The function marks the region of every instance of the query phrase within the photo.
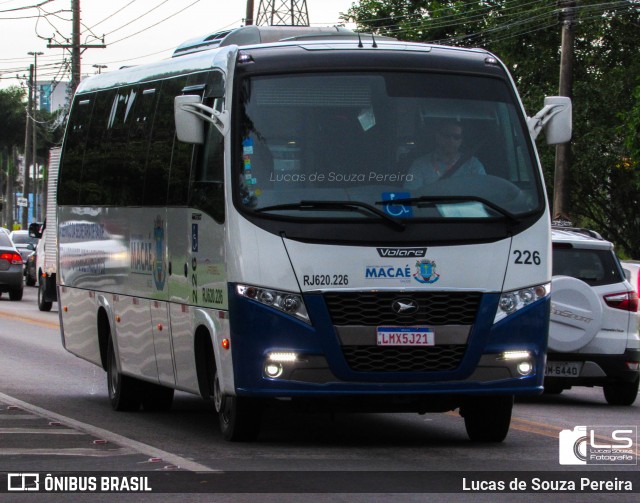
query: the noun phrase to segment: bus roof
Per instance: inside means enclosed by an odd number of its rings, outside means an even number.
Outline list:
[[[355,50],[362,51],[381,50],[424,53],[445,51],[456,59],[467,58],[481,60],[492,55],[485,50],[433,45],[422,43],[399,41],[392,38],[375,36],[371,34],[359,33],[340,27],[247,26],[233,30],[212,34],[187,41],[178,47],[171,58],[148,64],[123,68],[115,71],[92,76],[82,81],[77,90],[78,95],[102,89],[107,89],[135,83],[148,82],[174,76],[204,71],[217,67],[226,69],[226,54],[238,46],[248,50],[284,47],[301,47],[308,50]]]

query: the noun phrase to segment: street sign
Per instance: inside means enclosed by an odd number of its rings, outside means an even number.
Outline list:
[[[17,206],[22,207],[28,207],[28,199],[23,197],[18,197],[16,202]]]

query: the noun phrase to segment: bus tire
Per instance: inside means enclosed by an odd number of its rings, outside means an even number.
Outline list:
[[[467,433],[471,441],[476,442],[502,442],[506,437],[509,430],[513,405],[513,396],[495,396],[491,397],[479,397],[471,399],[461,407],[460,412],[464,419]]]
[[[123,375],[118,371],[114,347],[111,336],[109,337],[107,359],[107,378],[109,398],[113,410],[120,411],[139,411],[142,400],[142,384],[138,379]]]
[[[41,278],[39,282],[38,287],[37,297],[38,307],[40,311],[47,312],[52,309],[52,301],[45,301],[45,281]]]
[[[157,412],[170,410],[172,405],[174,394],[174,389],[154,383],[147,383],[143,383],[143,387],[142,406],[145,411],[155,411]]]
[[[214,402],[218,415],[221,433],[227,441],[238,442],[254,441],[257,437],[259,433],[261,418],[261,408],[258,401],[252,398],[226,395],[221,392],[217,371],[216,373],[214,387]]]

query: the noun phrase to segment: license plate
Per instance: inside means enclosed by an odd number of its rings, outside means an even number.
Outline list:
[[[435,345],[435,334],[433,328],[423,327],[377,327],[377,346],[431,346]]]
[[[579,377],[583,362],[560,362],[550,361],[552,362],[547,362],[545,375],[549,376],[560,377]]]

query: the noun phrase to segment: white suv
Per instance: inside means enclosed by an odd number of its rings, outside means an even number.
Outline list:
[[[595,232],[583,229],[554,227],[552,231],[553,253],[553,274],[551,294],[551,317],[545,379],[545,393],[559,393],[574,386],[602,386],[607,403],[614,405],[631,405],[637,397],[640,378],[640,338],[638,332],[638,294],[627,280],[613,249],[613,245]]]

